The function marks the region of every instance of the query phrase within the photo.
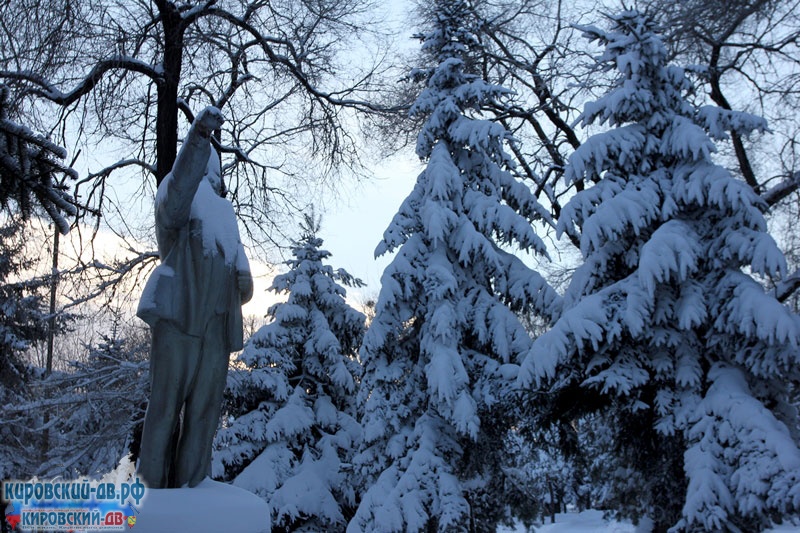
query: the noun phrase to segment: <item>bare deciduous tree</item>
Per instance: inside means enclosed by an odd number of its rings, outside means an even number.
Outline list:
[[[282,202],[285,208],[298,200],[281,186],[289,180],[357,162],[354,138],[343,124],[348,111],[377,111],[362,98],[370,88],[374,65],[356,71],[342,54],[348,42],[366,34],[368,3],[363,0],[331,1],[288,0],[279,2],[227,0],[184,3],[162,0],[62,2],[13,1],[3,4],[4,31],[0,35],[3,69],[0,75],[32,109],[50,103],[46,110],[61,109],[62,121],[76,129],[61,133],[97,151],[90,143],[101,140],[104,146],[120,147],[125,154],[120,160],[84,177],[77,192],[103,213],[107,180],[111,174],[133,166],[154,179],[149,189],[168,173],[176,156],[181,111],[190,122],[193,110],[211,104],[223,109],[228,120],[215,143],[222,153],[234,198],[246,220],[258,223],[259,229],[270,229],[271,218]],[[269,230],[259,237],[271,237]]]

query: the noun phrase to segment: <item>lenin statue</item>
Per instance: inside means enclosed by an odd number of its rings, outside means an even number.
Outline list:
[[[144,424],[138,468],[139,475],[149,488],[196,487],[210,472],[212,440],[218,423],[230,352],[242,349],[243,337],[241,305],[252,297],[253,284],[248,261],[242,245],[232,204],[225,199],[218,155],[211,149],[210,135],[224,123],[220,111],[212,106],[197,114],[171,171],[159,185],[155,202],[156,237],[161,262],[149,277],[136,312],[151,327],[152,339],[150,362],[151,391]]]

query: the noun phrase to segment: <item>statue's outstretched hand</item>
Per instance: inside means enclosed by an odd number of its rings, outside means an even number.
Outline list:
[[[207,137],[213,131],[220,128],[224,122],[224,119],[220,110],[213,106],[208,106],[201,111],[196,117],[194,121],[194,127],[197,128],[198,132]]]

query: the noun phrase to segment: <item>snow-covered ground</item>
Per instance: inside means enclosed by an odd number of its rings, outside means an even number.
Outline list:
[[[604,520],[602,511],[596,510],[589,510],[578,513],[560,513],[556,515],[556,521],[552,524],[548,523],[535,527],[535,533],[643,533],[651,531],[648,525],[642,524],[638,527],[626,521],[608,521]],[[782,533],[793,532],[800,533],[800,526],[782,525],[766,531],[773,533]],[[499,528],[497,533],[528,533],[524,526],[520,525],[514,529],[503,527]]]
[[[637,529],[637,527],[628,522],[607,521],[603,519],[603,512],[598,510],[589,510],[578,513],[560,513],[556,515],[555,523],[549,523],[549,517],[544,525],[534,527],[537,533],[585,533],[589,532],[618,533],[638,533],[648,530],[644,528]],[[514,529],[503,527],[499,528],[497,533],[527,533],[527,529],[521,524]]]

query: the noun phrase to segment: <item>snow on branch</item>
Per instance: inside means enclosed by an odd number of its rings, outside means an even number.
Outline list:
[[[130,166],[138,166],[155,175],[155,167],[140,160],[135,158],[130,158],[121,160],[98,171],[88,175],[79,183],[84,183],[97,178],[103,178],[109,176],[113,171]]]
[[[156,81],[161,81],[163,74],[157,67],[133,57],[117,55],[98,62],[86,76],[71,91],[63,92],[43,77],[35,73],[27,71],[0,71],[0,78],[22,82],[33,85],[25,89],[29,92],[63,106],[70,105],[91,91],[99,82],[106,72],[119,69],[143,74]]]
[[[65,165],[61,161],[66,158],[66,150],[56,144],[7,118],[7,88],[0,86],[0,207],[10,209],[10,203],[14,202],[24,218],[31,215],[35,205],[43,209],[56,225],[62,234],[69,232],[69,224],[64,215],[73,216],[77,214],[77,205],[68,192],[67,180],[74,180],[78,177],[75,170]],[[58,180],[59,175],[64,177]]]
[[[792,294],[800,288],[800,269],[798,269],[775,286],[774,295],[776,299],[782,302],[786,301]]]
[[[777,185],[766,191],[761,195],[768,205],[772,206],[782,200],[787,196],[800,188],[800,171],[797,171]]]

